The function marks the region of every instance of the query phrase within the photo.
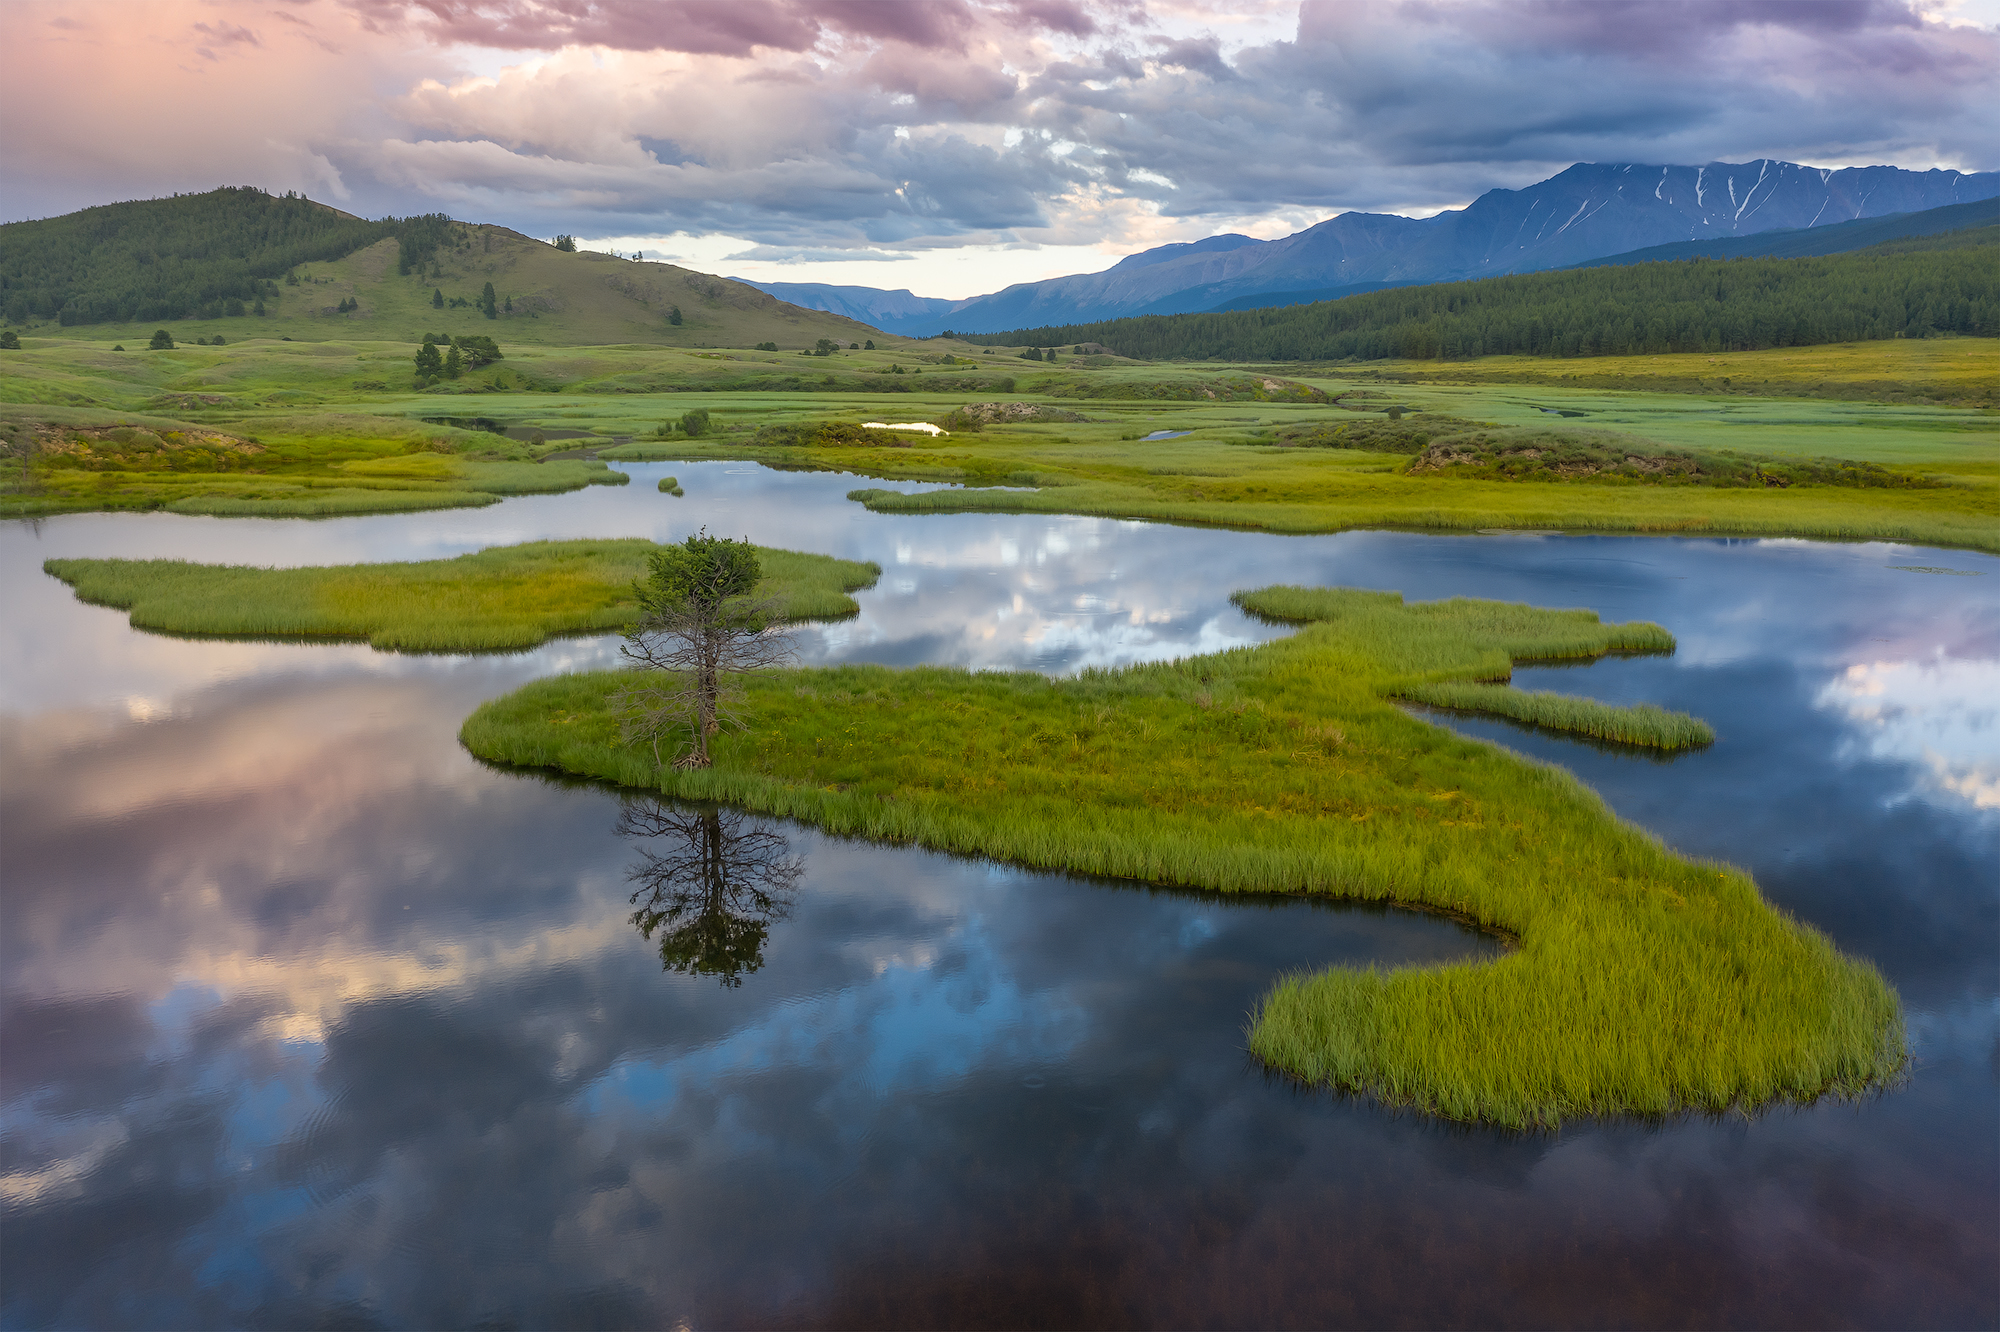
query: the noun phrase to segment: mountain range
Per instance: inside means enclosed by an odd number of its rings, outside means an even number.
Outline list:
[[[1654,247],[1743,237],[1779,230],[1811,229],[2000,198],[2000,172],[1913,171],[1887,166],[1823,169],[1767,160],[1694,166],[1580,163],[1523,190],[1491,190],[1466,207],[1419,220],[1392,214],[1346,212],[1285,238],[1268,241],[1233,233],[1142,251],[1101,272],[1016,284],[994,293],[954,301],[860,286],[742,281],[793,305],[831,312],[907,337],[949,331],[982,333],[1128,317],[1297,303],[1393,287],[1571,267]]]

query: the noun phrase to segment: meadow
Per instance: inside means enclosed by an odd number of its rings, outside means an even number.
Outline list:
[[[629,478],[592,459],[536,461],[525,451],[474,431],[355,413],[269,413],[249,431],[237,424],[194,424],[182,419],[88,408],[0,408],[0,476],[0,517],[29,517],[77,511],[153,510],[219,516],[311,517],[489,505],[510,495],[570,491],[594,484],[623,485]]]
[[[274,569],[209,565],[176,560],[64,559],[46,561],[44,571],[72,586],[81,601],[128,610],[133,627],[174,635],[258,638],[362,639],[379,649],[412,652],[510,651],[531,648],[555,636],[615,632],[637,622],[632,584],[647,574],[646,557],[658,547],[644,539],[533,542],[484,550],[447,560]],[[859,611],[848,592],[874,584],[879,566],[784,550],[757,548],[764,575],[756,595],[775,601],[779,620],[836,620]]]
[[[612,701],[626,673],[570,674],[536,682],[476,710],[460,737],[479,758],[796,818],[835,832],[1061,870],[1240,893],[1322,894],[1444,911],[1519,941],[1500,962],[1376,972],[1336,970],[1282,980],[1261,1003],[1248,1037],[1253,1052],[1287,1074],[1459,1119],[1542,1127],[1584,1116],[1737,1110],[1877,1087],[1903,1064],[1899,1002],[1875,971],[1769,907],[1743,873],[1674,856],[1563,772],[1424,723],[1391,702],[1433,687],[1505,681],[1514,661],[1668,649],[1672,639],[1655,625],[1602,625],[1594,614],[1465,600],[1408,605],[1395,593],[1290,588],[1246,594],[1246,605],[1303,622],[1297,635],[1255,648],[1056,680],[1037,675],[855,666],[778,672],[750,679],[744,708],[753,728],[717,737],[714,769],[677,772],[620,743]]]
[[[1011,491],[858,496],[883,511],[1002,509],[1111,515],[1303,532],[1360,526],[1737,533],[1892,539],[1992,549],[2000,517],[2000,434],[1991,409],[1866,400],[1882,377],[1969,384],[2000,369],[1993,339],[1928,339],[1715,357],[1756,395],[1717,383],[1674,392],[1517,382],[1537,372],[1512,357],[1448,364],[1433,381],[1396,363],[1283,367],[1141,362],[1059,352],[1054,364],[946,340],[841,349],[831,355],[648,345],[506,344],[503,361],[423,389],[414,385],[411,342],[254,340],[160,351],[115,350],[93,331],[91,339],[31,337],[0,357],[0,513],[22,515],[104,507],[162,507],[184,512],[306,514],[490,503],[497,495],[618,480],[586,459],[545,457],[587,446],[606,459],[742,458]],[[1917,495],[1815,485],[1733,495],[1407,474],[1384,452],[1287,448],[1296,432],[1388,418],[1444,417],[1481,427],[1587,429],[1644,447],[1728,451],[1777,459],[1866,461],[1940,483]],[[770,445],[771,427],[822,420],[955,420],[966,404],[1000,401],[1042,408],[1044,418],[841,448]],[[43,438],[79,428],[146,430],[164,443],[148,451],[43,447]],[[1624,374],[1675,358],[1623,357],[1536,363],[1547,374]],[[222,451],[179,448],[172,437],[205,431],[237,441]],[[675,424],[692,411],[707,412],[712,428],[692,438]],[[1822,397],[1763,396],[1809,383]],[[1669,366],[1656,382],[1683,384]]]

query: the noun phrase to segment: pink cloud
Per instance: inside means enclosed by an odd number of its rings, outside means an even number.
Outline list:
[[[373,31],[418,31],[439,44],[459,43],[503,50],[554,50],[569,46],[745,57],[757,51],[800,53],[814,49],[830,36],[906,45],[932,51],[965,51],[988,15],[965,0],[343,0]],[[1099,32],[1099,25],[1080,0],[1016,0],[989,14],[1003,25],[1026,32],[1045,31],[1080,37]]]
[[[223,22],[213,25],[203,22],[193,24],[193,30],[203,34],[205,39],[218,45],[242,44],[261,47],[262,43],[253,31],[243,27]]]

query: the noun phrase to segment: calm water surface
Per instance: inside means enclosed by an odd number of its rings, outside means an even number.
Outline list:
[[[0,1318],[8,1326],[1436,1325],[1993,1326],[2000,1302],[2000,560],[1878,544],[1349,534],[1299,539],[1071,518],[873,516],[841,498],[853,480],[728,464],[631,465],[632,485],[456,512],[303,523],[103,514],[0,527],[0,816],[5,860],[0,915]],[[453,739],[476,703],[547,672],[610,661],[616,640],[578,639],[503,658],[391,656],[360,647],[198,642],[142,634],[38,572],[52,555],[136,555],[271,564],[436,557],[536,537],[681,536],[697,528],[882,563],[859,618],[802,635],[809,658],[1067,670],[1214,650],[1273,636],[1228,607],[1229,591],[1284,580],[1514,599],[1663,622],[1681,641],[1676,657],[1520,672],[1520,683],[1696,711],[1721,733],[1713,750],[1662,763],[1485,722],[1449,723],[1577,771],[1619,811],[1687,853],[1746,865],[1772,899],[1883,968],[1908,1005],[1916,1059],[1907,1085],[1863,1103],[1523,1135],[1443,1124],[1270,1079],[1242,1051],[1244,1016],[1277,974],[1339,962],[1416,963],[1497,955],[1489,940],[1417,913],[1160,891],[835,840],[793,825],[688,812],[479,765]],[[729,865],[725,883],[680,874],[689,859]]]

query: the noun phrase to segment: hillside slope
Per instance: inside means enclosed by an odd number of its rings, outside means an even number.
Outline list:
[[[2000,199],[1988,199],[1914,212],[1799,229],[1783,229],[1751,236],[1671,243],[1589,260],[1571,267],[1605,266],[1697,258],[1731,258],[1754,257],[1791,258],[1822,256],[1865,249],[1893,240],[1936,236],[1970,228],[1989,227],[2000,222]]]
[[[662,263],[632,261],[597,252],[569,252],[501,227],[432,217],[370,223],[304,200],[274,199],[257,190],[231,191],[111,206],[57,219],[0,226],[0,304],[19,331],[66,329],[98,339],[141,344],[163,324],[179,342],[216,336],[419,342],[425,332],[486,334],[501,342],[580,345],[635,343],[691,347],[748,347],[770,340],[786,350],[808,348],[822,337],[846,344],[883,336],[876,329],[839,315],[792,306],[748,285]],[[169,287],[134,292],[132,273],[165,267],[180,275]],[[495,317],[488,320],[479,303],[486,283],[495,289]],[[78,244],[99,247],[95,256],[52,253]],[[125,250],[145,250],[142,264],[126,263]],[[162,301],[191,301],[172,307],[192,314],[176,319]]]
[[[2000,336],[2000,226],[1901,240],[1849,254],[1797,259],[1696,260],[1575,269],[1388,290],[1305,306],[1145,317],[966,336],[969,341],[1005,345],[1057,346],[1097,342],[1126,357],[1245,361],[1463,359],[1497,355],[1577,356],[1726,351],[1942,335]]]

